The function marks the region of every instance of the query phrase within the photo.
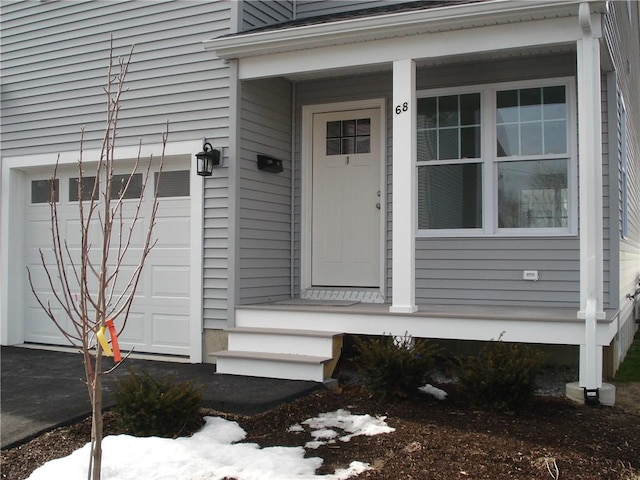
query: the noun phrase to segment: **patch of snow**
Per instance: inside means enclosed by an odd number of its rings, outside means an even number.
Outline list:
[[[338,436],[338,434],[335,430],[327,429],[319,429],[321,430],[316,430],[312,432],[311,431],[311,436],[316,439],[332,439]]]
[[[303,427],[299,424],[295,424],[291,426],[290,426],[287,431],[291,433],[300,433],[305,431]]]
[[[322,441],[318,440],[316,441],[310,441],[306,442],[304,448],[307,449],[317,449],[322,446],[327,444],[334,443],[335,443],[335,440],[327,441]]]
[[[419,387],[419,390],[434,397],[439,400],[445,400],[447,396],[447,392],[431,385],[432,384],[428,384],[422,387]]]
[[[372,468],[368,464],[352,461],[348,468],[336,470],[332,475],[315,475],[316,470],[323,464],[323,459],[316,457],[305,458],[305,449],[301,447],[274,447],[262,448],[256,443],[238,443],[246,438],[246,433],[237,423],[216,417],[206,417],[204,427],[192,436],[173,439],[153,437],[134,437],[127,435],[106,436],[103,440],[103,457],[102,480],[158,480],[197,479],[220,480],[226,477],[241,480],[284,480],[321,478],[327,480],[345,480]],[[384,422],[385,417],[375,418],[368,415],[351,415],[346,409],[330,413],[322,414],[303,423],[314,429],[312,436],[317,439],[318,445],[335,442],[334,438],[340,435],[332,428],[338,428],[350,434],[339,439],[345,441],[356,435],[373,435],[395,431]],[[86,480],[89,460],[90,443],[66,457],[50,461],[33,472],[28,480]],[[305,429],[300,425],[293,425],[288,431],[300,431]]]
[[[365,435],[370,436],[392,432],[396,430],[385,423],[386,417],[373,417],[370,415],[352,415],[348,410],[340,409],[334,412],[322,413],[318,416],[304,421],[303,424],[307,425],[312,429],[321,431],[333,428],[349,433],[338,438],[345,443],[355,436]]]

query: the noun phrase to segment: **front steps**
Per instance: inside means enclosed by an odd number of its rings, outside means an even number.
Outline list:
[[[228,350],[214,353],[217,358],[217,373],[297,380],[324,382],[330,379],[341,352],[343,337],[343,333],[308,330],[240,327],[228,329]]]

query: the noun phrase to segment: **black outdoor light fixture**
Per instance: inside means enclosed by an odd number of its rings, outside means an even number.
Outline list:
[[[206,142],[203,146],[203,151],[196,154],[197,164],[197,174],[201,176],[211,176],[213,171],[214,166],[220,166],[220,150],[214,149],[210,143]]]

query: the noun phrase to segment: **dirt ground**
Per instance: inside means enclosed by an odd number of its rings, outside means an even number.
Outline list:
[[[360,475],[358,479],[574,479],[595,480],[607,479],[640,480],[640,384],[618,386],[618,404],[614,407],[584,407],[559,397],[538,397],[534,409],[524,414],[501,414],[474,410],[452,384],[441,387],[449,393],[447,400],[439,401],[428,395],[414,399],[381,403],[370,398],[366,392],[356,385],[338,387],[335,391],[322,390],[260,415],[243,417],[203,410],[204,415],[218,415],[238,422],[248,433],[246,441],[264,446],[301,446],[311,439],[304,434],[288,432],[289,427],[319,413],[345,408],[355,414],[373,414],[387,417],[387,423],[397,430],[393,433],[369,437],[355,437],[350,442],[324,446],[307,452],[308,456],[318,456],[326,460],[318,474],[331,473],[355,460],[368,463],[374,468]],[[18,480],[27,478],[34,469],[48,460],[66,455],[88,442],[91,423],[87,420],[79,424],[51,431],[22,446],[1,453],[1,478]],[[120,433],[115,429],[112,414],[106,413],[106,434]]]

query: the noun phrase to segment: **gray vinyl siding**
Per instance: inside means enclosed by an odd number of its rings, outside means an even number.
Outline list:
[[[356,10],[386,6],[392,3],[407,3],[406,0],[341,0],[337,1],[317,0],[295,0],[296,7],[296,18],[303,18],[324,15],[341,13]]]
[[[227,324],[229,302],[228,293],[228,256],[230,251],[228,238],[229,234],[229,205],[228,168],[217,168],[213,176],[206,178],[204,182],[203,243],[203,324],[205,328],[225,328]]]
[[[579,241],[578,236],[516,238],[498,237],[464,238],[416,238],[416,301],[420,304],[469,304],[579,307]],[[385,259],[386,267],[386,302],[391,302],[392,260],[392,123],[390,101],[392,90],[392,80],[389,72],[334,79],[306,81],[297,83],[296,160],[300,160],[301,142],[300,131],[302,106],[335,102],[379,98],[387,99],[387,157],[386,162],[387,214]],[[478,84],[575,75],[575,53],[542,57],[461,64],[418,69],[417,88],[423,90],[455,85]],[[299,294],[300,222],[300,178],[298,168],[296,174],[296,195],[295,290]],[[539,270],[541,280],[537,282],[522,281],[522,270]]]
[[[612,242],[618,242],[619,254],[619,296],[622,308],[627,301],[624,297],[635,290],[640,274],[640,93],[640,59],[638,53],[640,46],[640,33],[638,29],[638,2],[610,2],[604,24],[604,36],[613,61],[615,73],[615,91],[608,95],[612,103],[621,95],[626,105],[627,133],[626,141],[628,161],[627,179],[628,191],[628,228],[626,236],[622,237],[622,164],[622,138],[621,113],[617,105],[609,105],[609,109],[615,113],[611,115],[616,123],[609,128],[609,148],[612,162],[616,161],[616,167],[611,169],[617,176],[611,180],[611,186],[617,193],[616,204],[612,206],[612,224],[616,230],[611,232]]]
[[[417,238],[416,243],[416,301],[420,304],[459,304],[541,306],[566,307],[579,305],[579,248],[578,239],[549,237],[545,238],[481,238],[465,239],[459,238],[433,239]],[[522,280],[523,270],[539,270],[540,280],[536,282]]]
[[[239,210],[239,304],[245,304],[279,300],[290,298],[291,292],[291,83],[281,79],[270,79],[242,83],[241,125],[242,147],[241,156]],[[274,173],[257,170],[257,154],[262,154],[283,160],[284,172]]]
[[[99,147],[105,124],[105,87],[109,52],[109,36],[113,33],[115,56],[125,55],[135,43],[118,125],[118,146],[159,143],[165,124],[169,122],[169,142],[200,141],[205,138],[216,148],[229,147],[229,71],[226,65],[203,47],[202,41],[230,32],[231,3],[210,1],[130,2],[93,1],[53,2],[28,1],[24,2],[2,2],[2,156],[55,155],[59,152],[75,152],[79,150],[80,128],[85,125],[85,150]],[[204,182],[203,292],[192,292],[203,297],[204,327],[225,327],[227,318],[228,252],[228,195],[227,168],[222,168]]]
[[[160,2],[109,2],[105,1],[29,2],[2,2],[2,143],[4,156],[71,151],[78,150],[81,126],[85,127],[85,149],[97,148],[103,133],[105,113],[103,88],[106,82],[110,37],[113,33],[114,56],[126,55],[135,43],[127,81],[128,92],[122,97],[119,127],[119,145],[159,143],[166,121],[170,122],[170,142],[208,137],[221,146],[228,146],[228,67],[203,48],[202,41],[230,32],[230,6],[228,2],[183,1]],[[205,30],[194,25],[208,25]]]
[[[266,2],[263,0],[244,0],[242,3],[242,30],[248,30],[254,28],[286,21],[294,19],[294,0],[274,0]]]

